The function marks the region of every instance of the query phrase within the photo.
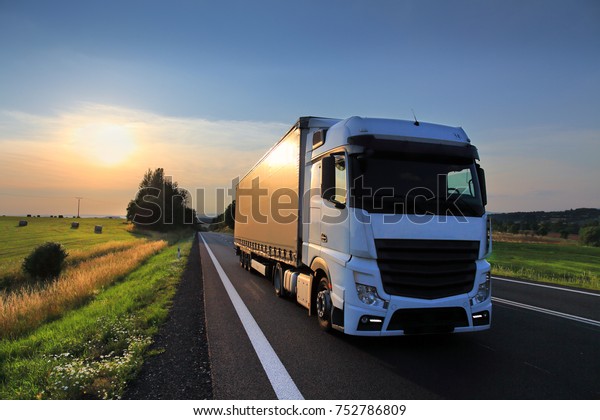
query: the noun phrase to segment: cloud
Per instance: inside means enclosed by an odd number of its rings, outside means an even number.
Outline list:
[[[124,214],[128,202],[136,193],[140,180],[147,169],[161,167],[196,198],[196,189],[205,189],[207,213],[217,211],[215,188],[229,188],[234,178],[243,176],[270,147],[286,133],[293,121],[288,123],[184,118],[158,114],[142,110],[92,103],[82,103],[77,108],[60,111],[53,115],[38,115],[12,111],[0,111],[0,214],[48,213],[72,213],[72,196],[85,196],[91,214]],[[482,165],[486,168],[490,211],[555,210],[580,207],[598,207],[600,168],[598,164],[600,131],[590,129],[562,129],[552,126],[514,127],[470,133],[480,151]],[[120,127],[109,132],[128,133],[134,150],[122,162],[118,159],[100,159],[98,153],[123,153],[125,146],[111,145],[89,132],[94,127]]]
[[[78,108],[47,116],[8,111],[0,112],[0,146],[3,152],[0,156],[0,190],[6,194],[43,191],[45,195],[52,196],[53,192],[69,195],[106,196],[106,191],[117,190],[110,214],[123,214],[129,198],[134,196],[142,176],[148,168],[162,167],[181,186],[192,192],[199,188],[205,188],[210,211],[215,208],[213,189],[220,187],[228,187],[234,178],[242,175],[286,132],[290,125],[271,122],[212,120],[166,116],[140,110],[97,104],[85,103]],[[135,149],[130,158],[119,164],[108,165],[111,160],[99,159],[97,154],[102,152],[102,145],[110,142],[90,135],[81,136],[92,128],[103,125],[121,128],[131,134]],[[17,209],[19,199],[3,200],[0,213],[25,212]],[[120,153],[120,147],[112,145],[103,153]],[[27,210],[35,212],[50,213],[40,210]]]

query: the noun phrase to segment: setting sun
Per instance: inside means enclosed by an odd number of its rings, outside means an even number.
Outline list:
[[[102,165],[111,166],[121,164],[132,154],[135,149],[135,143],[134,136],[130,129],[121,125],[109,123],[92,123],[79,128],[74,131],[73,137],[73,141],[79,152],[91,160]]]

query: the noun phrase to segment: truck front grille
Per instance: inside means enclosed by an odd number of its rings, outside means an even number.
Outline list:
[[[479,252],[479,241],[432,240],[376,239],[377,259],[385,292],[392,295],[425,299],[434,299],[466,293],[472,290],[474,284],[476,269],[476,262]]]
[[[417,334],[434,333],[453,332],[456,327],[468,327],[469,323],[465,309],[460,307],[449,307],[447,308],[438,308],[398,309],[393,315],[386,330],[404,330],[404,334]]]

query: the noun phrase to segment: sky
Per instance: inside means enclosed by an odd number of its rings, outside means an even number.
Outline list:
[[[537,1],[436,0],[202,1],[132,1],[0,0],[0,215],[75,214],[80,196],[82,215],[123,215],[146,170],[161,167],[196,198],[195,190],[206,189],[205,213],[215,213],[215,188],[227,188],[235,177],[241,176],[303,115],[343,118],[354,116],[412,119],[414,112],[420,121],[463,127],[479,151],[488,183],[488,210],[494,212],[556,210],[600,206],[600,4],[597,0]]]

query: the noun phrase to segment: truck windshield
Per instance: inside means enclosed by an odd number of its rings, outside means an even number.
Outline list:
[[[423,214],[444,215],[460,217],[481,217],[485,212],[481,197],[481,192],[477,177],[475,162],[470,159],[427,156],[411,156],[375,153],[371,155],[352,155],[350,171],[352,182],[350,198],[350,206],[364,209],[371,213],[406,214]]]

